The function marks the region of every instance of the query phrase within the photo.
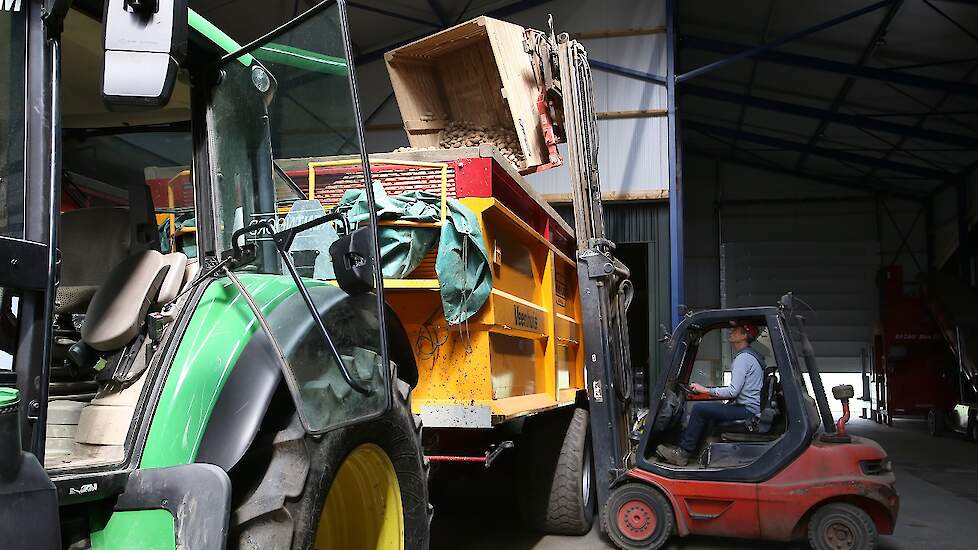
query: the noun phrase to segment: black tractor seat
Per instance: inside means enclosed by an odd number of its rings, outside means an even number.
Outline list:
[[[779,404],[780,386],[777,376],[777,366],[765,368],[760,401],[761,409],[760,413],[746,419],[718,423],[716,427],[721,431],[721,437],[722,441],[743,442],[769,441],[778,438],[779,434],[772,433],[772,428],[777,425],[781,415]]]

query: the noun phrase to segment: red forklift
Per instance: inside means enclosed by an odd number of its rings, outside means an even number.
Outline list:
[[[558,69],[568,84],[561,89],[575,217],[579,287],[582,301],[585,360],[593,453],[594,483],[604,533],[622,549],[654,549],[662,547],[670,536],[695,534],[785,541],[807,538],[815,549],[871,550],[879,535],[893,532],[899,505],[891,463],[883,449],[873,441],[845,433],[849,400],[855,394],[851,385],[833,387],[833,395],[843,403],[844,416],[834,422],[801,316],[795,314],[792,294],[784,295],[776,306],[702,311],[687,315],[668,339],[670,354],[646,412],[634,408],[626,313],[633,294],[627,267],[615,258],[615,245],[605,237],[597,158],[598,144],[586,53],[579,47],[560,48]],[[760,413],[751,419],[713,426],[690,464],[680,468],[655,459],[656,445],[676,442],[681,430],[687,402],[703,398],[689,389],[703,340],[729,327],[732,321],[749,321],[764,330],[754,349],[767,357]],[[807,372],[811,383],[810,392],[802,372]],[[566,44],[566,34],[554,39]]]
[[[855,394],[851,385],[833,387],[833,395],[843,402],[844,416],[834,423],[801,317],[793,314],[791,295],[785,295],[776,307],[700,311],[685,318],[672,335],[669,368],[658,387],[639,443],[624,472],[614,480],[602,514],[602,527],[615,544],[624,549],[653,549],[662,547],[671,535],[705,535],[778,541],[807,539],[814,549],[869,549],[875,547],[879,533],[890,534],[894,530],[899,504],[892,467],[884,450],[874,441],[845,433],[845,424],[849,417],[848,401]],[[710,332],[728,329],[731,321],[748,321],[763,329],[755,348],[767,357],[761,396],[761,412],[750,419],[714,425],[688,466],[677,467],[655,458],[654,449],[660,443],[675,443],[681,431],[686,402],[713,399],[688,387],[701,344]],[[801,373],[809,373],[811,392]]]

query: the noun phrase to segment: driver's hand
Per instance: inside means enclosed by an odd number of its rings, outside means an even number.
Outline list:
[[[709,389],[697,383],[691,383],[690,387],[694,393],[700,394],[704,394],[709,393]]]

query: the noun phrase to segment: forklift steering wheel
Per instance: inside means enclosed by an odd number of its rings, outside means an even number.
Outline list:
[[[677,383],[677,387],[683,391],[687,395],[691,395],[695,393],[692,388],[688,385],[683,383]]]

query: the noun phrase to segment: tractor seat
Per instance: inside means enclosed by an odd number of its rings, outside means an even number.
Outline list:
[[[722,433],[721,438],[725,441],[762,441],[778,437],[769,433],[780,415],[780,409],[778,403],[778,397],[780,390],[777,374],[777,367],[767,367],[764,372],[764,379],[762,384],[760,400],[761,410],[758,414],[746,419],[718,423],[717,427]]]
[[[61,213],[60,245],[61,259],[59,284],[56,291],[55,309],[57,314],[83,313],[99,287],[107,278],[112,268],[124,260],[130,253],[133,240],[132,224],[128,207],[93,207]]]
[[[183,253],[162,254],[153,250],[147,250],[128,257],[111,271],[107,279],[94,295],[89,305],[81,331],[82,341],[96,351],[109,352],[119,350],[135,338],[144,323],[151,306],[157,305],[161,306],[175,298],[182,283],[187,262],[187,257]]]

